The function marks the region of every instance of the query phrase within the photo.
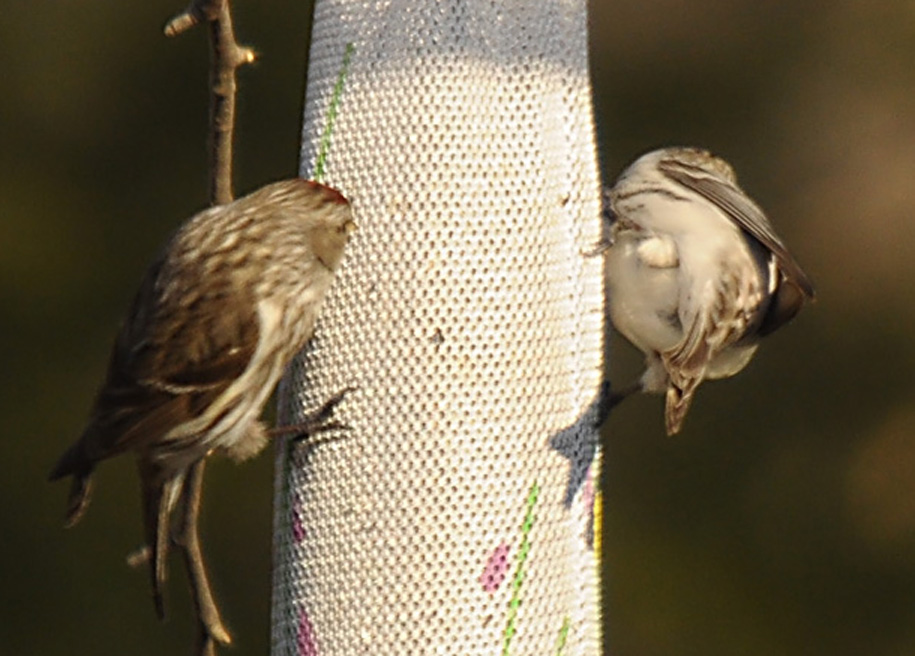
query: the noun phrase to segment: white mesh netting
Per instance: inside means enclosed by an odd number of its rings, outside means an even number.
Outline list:
[[[392,654],[598,654],[600,647],[597,557],[594,547],[593,505],[598,477],[594,404],[602,374],[602,258],[583,256],[600,238],[599,194],[587,60],[586,4],[584,0],[377,0],[317,0],[305,108],[302,175],[314,176],[326,128],[336,112],[324,180],[351,198],[358,226],[311,343],[282,385],[281,422],[292,422],[346,386],[357,386],[336,412],[353,429],[334,442],[300,447],[289,462],[280,449],[276,502],[272,653],[309,655]],[[344,80],[340,74],[348,44],[353,48]]]

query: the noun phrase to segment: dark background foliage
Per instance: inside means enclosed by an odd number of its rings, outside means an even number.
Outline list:
[[[915,422],[912,332],[915,142],[915,12],[905,0],[777,1],[652,0],[629,2],[593,1],[591,35],[596,117],[605,177],[611,178],[637,154],[662,144],[703,144],[729,159],[818,284],[820,301],[765,344],[757,360],[737,379],[703,386],[681,436],[664,438],[659,398],[637,398],[620,407],[605,430],[604,546],[607,640],[617,656],[870,654],[876,656],[915,653]],[[43,482],[56,455],[79,431],[105,364],[112,335],[148,260],[175,224],[206,203],[206,45],[203,31],[165,40],[159,27],[183,2],[8,2],[0,28],[5,83],[0,102],[0,329],[6,360],[2,375],[0,511],[4,536],[0,543],[0,654],[187,654],[192,631],[182,571],[175,566],[168,596],[170,619],[165,628],[154,618],[145,573],[129,571],[123,557],[141,541],[135,474],[128,458],[101,468],[93,507],[79,528],[65,533],[59,527],[66,487]],[[310,3],[239,2],[235,12],[239,39],[258,48],[260,63],[242,70],[236,180],[240,192],[296,171]],[[210,465],[203,528],[214,584],[241,654],[266,653],[269,633],[272,461],[267,455],[241,468],[219,461]],[[620,340],[611,369],[621,382],[638,374],[640,357]]]

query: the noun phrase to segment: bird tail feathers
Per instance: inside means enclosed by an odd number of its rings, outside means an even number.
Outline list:
[[[92,474],[95,466],[85,455],[81,442],[77,442],[62,455],[49,476],[49,481],[54,481],[69,475],[73,477],[66,508],[64,526],[70,528],[79,522],[90,502],[92,487]]]
[[[665,417],[666,429],[668,436],[673,436],[679,432],[691,405],[696,386],[694,385],[683,390],[671,383],[667,389],[665,409]]]
[[[163,590],[167,576],[167,560],[172,537],[171,516],[184,484],[184,474],[166,475],[161,471],[156,463],[140,459],[139,465],[142,484],[145,536],[148,553],[153,600],[157,616],[163,620],[165,616]]]

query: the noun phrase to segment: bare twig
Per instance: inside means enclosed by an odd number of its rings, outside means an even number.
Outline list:
[[[229,0],[192,0],[185,11],[171,19],[164,28],[165,34],[170,37],[180,34],[203,21],[209,23],[211,52],[210,73],[210,121],[209,132],[210,152],[209,171],[210,201],[213,206],[231,202],[234,196],[232,181],[233,147],[236,95],[236,71],[241,65],[255,61],[255,53],[250,48],[239,46],[235,39]],[[198,634],[197,653],[201,656],[215,656],[217,643],[230,644],[232,639],[222,622],[206,576],[198,535],[198,525],[205,460],[201,460],[193,466],[181,492],[180,505],[180,520],[170,536],[183,553],[197,613]],[[141,552],[128,561],[132,563],[141,561],[145,554]]]
[[[235,73],[238,68],[255,60],[255,53],[250,48],[239,46],[235,39],[229,0],[193,0],[186,10],[170,20],[164,29],[166,36],[177,36],[205,19],[210,25],[211,59],[210,84],[211,92],[210,115],[210,202],[215,205],[228,203],[233,199],[232,174],[232,152],[235,115],[236,85]]]
[[[227,645],[231,643],[231,637],[221,621],[218,609],[212,595],[206,574],[199,542],[198,527],[203,475],[206,460],[201,458],[191,469],[183,488],[179,502],[181,514],[176,532],[173,536],[174,541],[183,553],[193,596],[198,619],[198,653],[202,655],[215,655],[216,642]]]

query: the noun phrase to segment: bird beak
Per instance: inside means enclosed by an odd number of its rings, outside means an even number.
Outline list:
[[[593,257],[597,256],[602,255],[613,245],[611,240],[607,238],[602,238],[592,249],[583,253],[584,257]]]

